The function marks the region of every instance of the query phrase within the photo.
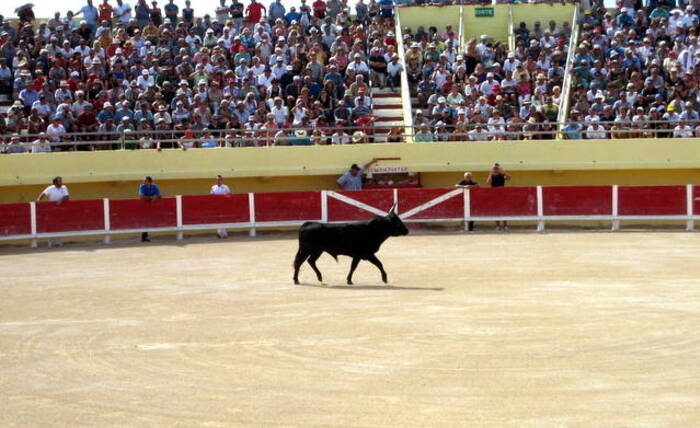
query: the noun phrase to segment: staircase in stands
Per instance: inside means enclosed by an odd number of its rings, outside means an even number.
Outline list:
[[[385,134],[389,133],[389,127],[404,125],[403,112],[401,93],[399,88],[389,89],[391,88],[382,88],[384,89],[373,88],[372,92],[373,114],[376,118],[375,125],[383,128],[375,128],[375,135],[379,136],[375,138],[375,142],[386,142]]]

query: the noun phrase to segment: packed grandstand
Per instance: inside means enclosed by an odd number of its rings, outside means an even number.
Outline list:
[[[398,26],[394,16],[399,7],[422,7],[423,2],[361,1],[351,7],[338,0],[320,0],[287,8],[277,0],[268,5],[223,0],[214,11],[195,10],[188,0],[182,9],[172,1],[162,7],[140,0],[133,6],[122,0],[104,0],[94,6],[90,0],[80,11],[57,12],[50,20],[35,19],[30,6],[18,9],[18,19],[3,18],[0,27],[0,96],[6,103],[0,122],[0,153],[14,153],[74,150],[193,148],[248,146],[539,139],[700,137],[698,80],[700,76],[699,5],[666,0],[622,1],[619,9],[607,10],[599,0],[583,6],[570,21],[549,20],[514,23],[510,43],[487,33],[467,40],[452,25]],[[379,108],[403,109],[402,81],[410,96],[410,116],[381,117]]]

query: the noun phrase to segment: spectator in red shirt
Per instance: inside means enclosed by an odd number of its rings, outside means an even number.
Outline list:
[[[109,4],[109,0],[104,0],[102,4],[99,5],[99,22],[106,21],[110,22],[110,27],[111,25],[113,11],[113,7]]]
[[[266,7],[260,3],[256,2],[256,0],[251,0],[251,2],[247,8],[246,7],[247,22],[253,24],[260,22],[260,18],[263,16],[263,12],[266,12]]]
[[[314,18],[322,19],[325,17],[326,11],[326,3],[322,0],[317,0],[312,3],[313,13]]]
[[[77,127],[80,132],[95,132],[98,126],[98,122],[92,106],[88,104],[86,104],[83,112],[78,115],[76,122]]]

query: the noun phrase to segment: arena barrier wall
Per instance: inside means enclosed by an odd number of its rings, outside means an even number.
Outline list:
[[[103,235],[106,243],[111,235],[149,231],[176,232],[179,240],[185,231],[224,228],[248,230],[253,237],[257,228],[280,228],[300,225],[306,221],[337,222],[362,220],[384,214],[394,205],[405,223],[449,222],[490,221],[536,221],[538,231],[545,231],[545,222],[566,221],[611,221],[613,231],[619,230],[621,220],[686,220],[686,231],[694,230],[694,220],[700,219],[700,187],[686,186],[555,186],[484,188],[411,188],[352,191],[327,191],[189,196],[179,196],[151,201],[137,199],[121,200],[86,200],[70,201],[60,204],[49,202],[14,204],[0,204],[0,240],[31,240],[34,247],[37,239],[74,236]]]

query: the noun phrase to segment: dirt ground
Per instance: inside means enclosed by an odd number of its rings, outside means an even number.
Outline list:
[[[340,426],[697,426],[700,415],[700,233],[602,233],[420,234],[390,239],[378,253],[389,275],[390,285],[385,287],[373,265],[361,262],[352,287],[343,284],[350,260],[342,257],[339,264],[325,254],[318,262],[328,284],[319,287],[308,264],[302,268],[302,286],[292,286],[291,263],[297,244],[291,235],[252,238],[234,237],[222,242],[207,238],[146,244],[71,244],[59,249],[0,248],[0,427],[15,426]]]

